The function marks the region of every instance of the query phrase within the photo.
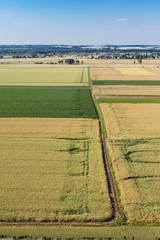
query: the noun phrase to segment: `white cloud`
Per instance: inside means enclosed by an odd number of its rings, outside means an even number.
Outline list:
[[[129,21],[129,20],[125,18],[120,18],[122,19],[117,19],[116,22],[125,22]]]
[[[35,21],[36,24],[40,24],[40,21],[38,20]]]

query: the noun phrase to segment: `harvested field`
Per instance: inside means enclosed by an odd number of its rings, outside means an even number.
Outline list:
[[[59,118],[97,118],[97,113],[91,97],[89,87],[6,87],[0,86],[0,117],[26,117]]]
[[[11,222],[22,221],[44,221],[63,222],[74,221],[78,222],[89,221],[105,221],[111,217],[112,211],[106,180],[105,172],[102,157],[101,146],[99,138],[99,127],[98,120],[80,119],[36,119],[0,119],[1,130],[0,131],[0,163],[1,167],[0,186],[1,190],[0,197],[0,213],[1,211],[0,221],[7,221]]]
[[[128,222],[160,222],[160,206],[159,202],[160,196],[160,187],[159,183],[160,177],[160,117],[159,104],[101,104],[101,106],[105,119],[108,137],[107,140],[107,146],[115,175],[120,191],[121,199]]]
[[[0,86],[4,85],[7,86],[7,85],[14,86],[61,86],[74,85],[72,86],[81,85],[87,85],[88,83],[88,68],[78,67],[47,67],[40,67],[34,67],[34,65],[31,67],[26,68],[28,67],[20,68],[22,67],[17,65],[9,68],[0,68]]]
[[[135,96],[160,96],[160,86],[149,86],[145,85],[141,86],[131,85],[130,86],[126,85],[116,85],[102,86],[98,85],[93,87],[93,94],[96,95],[105,95],[109,96],[111,95],[130,96],[130,95]]]
[[[105,67],[107,68],[101,67],[91,67],[90,70],[90,74],[92,79],[97,80],[98,80],[98,76],[105,76],[103,77],[108,76],[119,76],[119,75],[123,76],[123,74],[122,74],[117,70],[114,68],[113,67],[109,68]]]
[[[149,67],[148,70],[144,69],[145,68],[116,68],[116,70],[125,75],[130,76],[146,76],[144,75],[149,76],[147,75],[151,76],[155,76],[159,74],[154,73],[150,71],[149,72]]]
[[[91,66],[90,71],[91,80],[106,80],[113,81],[111,80],[118,81],[153,81],[160,81],[160,72],[159,68],[147,68],[149,67],[143,68],[138,68],[134,67],[132,68],[128,67],[128,68],[123,67],[119,68],[107,67],[92,67]]]
[[[145,70],[149,71],[155,74],[160,75],[160,67],[156,68],[158,67],[154,68],[150,68],[146,67]]]

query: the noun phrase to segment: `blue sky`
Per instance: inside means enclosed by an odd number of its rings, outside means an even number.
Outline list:
[[[79,0],[4,0],[0,0],[0,44],[73,44],[77,45],[82,44],[92,44],[96,45],[111,44],[149,44],[160,45],[160,0]]]

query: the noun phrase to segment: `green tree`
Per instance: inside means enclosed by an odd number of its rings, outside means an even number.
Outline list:
[[[142,59],[140,59],[142,58],[138,59],[138,63],[141,64],[142,64]]]
[[[74,64],[75,62],[75,60],[73,59],[65,59],[65,63],[68,64]]]

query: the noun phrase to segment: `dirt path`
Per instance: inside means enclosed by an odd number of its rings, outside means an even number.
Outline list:
[[[95,95],[96,99],[160,99],[160,96],[151,96],[153,95],[149,96],[151,95],[146,96],[136,95]]]
[[[109,194],[112,206],[112,210],[113,210],[111,219],[109,220],[112,221],[116,221],[118,211],[119,213],[120,211],[120,207],[117,196],[116,189],[113,177],[111,170],[109,161],[107,152],[106,143],[104,138],[101,139],[102,149],[104,165],[106,174],[106,176],[109,192]]]

